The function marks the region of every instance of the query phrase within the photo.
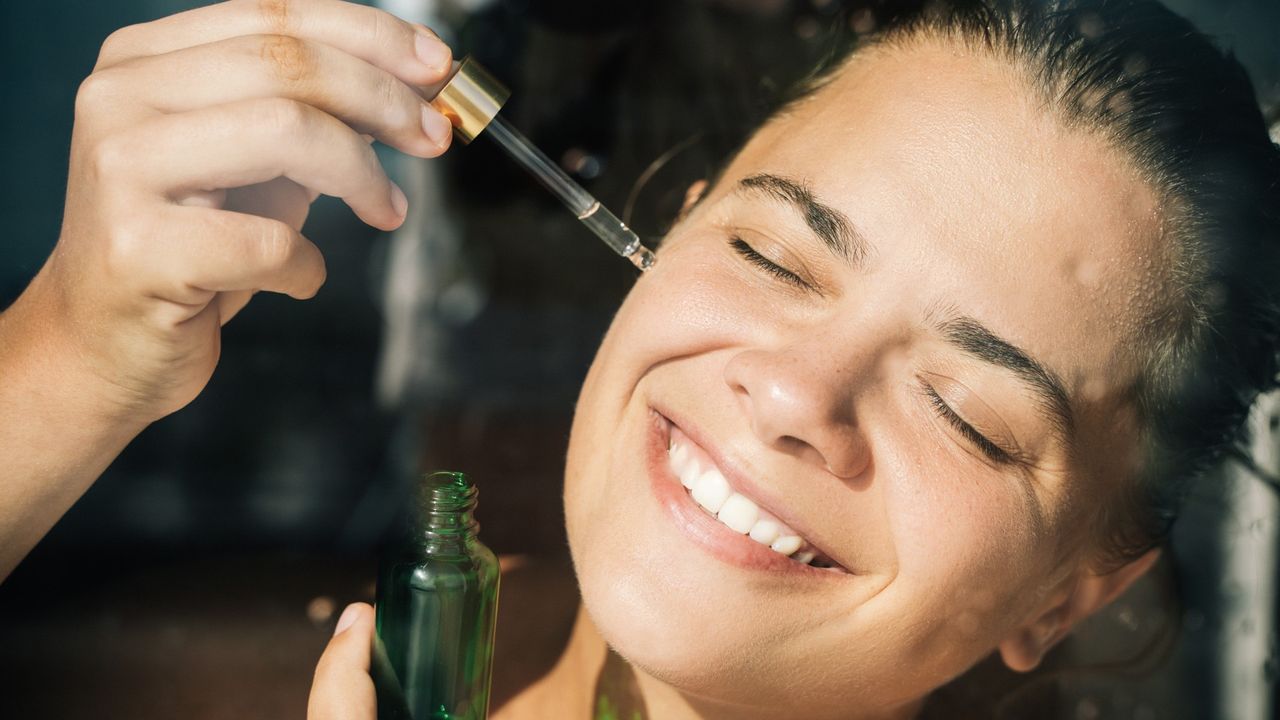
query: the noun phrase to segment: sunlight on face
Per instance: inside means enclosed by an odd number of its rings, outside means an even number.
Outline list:
[[[1129,397],[1139,364],[1134,349],[1144,320],[1159,303],[1164,262],[1154,197],[1123,159],[1091,135],[1065,129],[1036,105],[1013,72],[998,61],[947,46],[919,45],[860,56],[827,87],[758,132],[706,198],[664,240],[657,266],[639,281],[613,322],[582,392],[567,461],[566,511],[572,549],[587,609],[605,638],[636,666],[680,689],[712,700],[776,708],[812,707],[811,717],[880,711],[911,702],[964,670],[1045,612],[1087,562],[1085,522],[1113,485],[1133,472]],[[697,460],[697,473],[715,471],[758,512],[752,518],[776,520],[836,570],[813,568],[731,529],[696,505],[667,458],[672,441]]]

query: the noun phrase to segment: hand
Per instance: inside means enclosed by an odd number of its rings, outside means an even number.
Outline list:
[[[374,610],[365,603],[356,603],[347,607],[338,622],[334,635],[318,663],[308,704],[308,720],[374,720],[376,713],[376,702],[374,684],[370,675],[371,649],[374,630]]]
[[[144,425],[186,405],[204,388],[219,358],[220,329],[261,289],[301,299],[313,297],[326,278],[324,261],[316,247],[299,233],[311,202],[320,193],[341,197],[365,223],[388,230],[402,223],[408,204],[402,191],[389,180],[369,144],[369,135],[420,158],[440,155],[450,143],[451,124],[423,99],[450,72],[451,52],[432,32],[376,9],[332,0],[232,0],[115,32],[105,42],[93,73],[83,83],[77,97],[64,228],[50,259],[7,316],[9,340],[41,346],[42,355],[77,362],[83,388],[126,423]]]

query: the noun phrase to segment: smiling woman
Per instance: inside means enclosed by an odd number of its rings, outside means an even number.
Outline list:
[[[1185,482],[1229,445],[1251,400],[1276,380],[1277,158],[1243,72],[1177,17],[1151,2],[989,2],[931,3],[878,29],[761,127],[710,185],[692,188],[684,215],[663,242],[656,268],[636,286],[615,319],[583,388],[570,444],[564,505],[585,610],[568,653],[604,641],[631,664],[651,717],[910,717],[928,695],[994,650],[1014,670],[1029,670],[1081,620],[1110,602],[1153,564]]]
[[[1242,68],[1154,0],[939,0],[911,3],[863,36],[753,133],[716,177],[689,187],[681,216],[615,316],[583,385],[569,441],[563,503],[577,586],[568,610],[577,617],[566,645],[523,643],[495,661],[499,676],[528,656],[555,661],[495,691],[497,718],[905,718],[919,715],[932,697],[989,655],[1027,672],[1083,620],[1118,597],[1157,560],[1186,482],[1229,450],[1255,397],[1276,384],[1280,245],[1280,161]],[[451,51],[431,30],[368,7],[332,0],[230,1],[114,32],[78,94],[63,231],[49,260],[0,322],[1,575],[7,573],[143,427],[189,403],[206,385],[222,351],[221,331],[262,289],[309,299],[326,279],[324,258],[300,232],[316,194],[338,195],[369,225],[390,230],[404,222],[410,200],[384,173],[369,137],[423,159],[446,152],[452,128],[424,97],[450,75]],[[374,614],[355,604],[344,614],[314,677],[311,718],[371,718],[376,711],[369,667]],[[513,577],[503,588],[527,629],[535,612]],[[554,599],[556,582],[540,576],[538,590]]]

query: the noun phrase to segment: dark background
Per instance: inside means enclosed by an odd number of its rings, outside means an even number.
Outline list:
[[[342,603],[368,597],[377,548],[412,472],[433,466],[468,470],[481,482],[484,537],[500,553],[564,554],[559,478],[574,396],[595,347],[635,271],[607,251],[505,158],[481,140],[436,162],[445,200],[466,241],[459,266],[474,280],[480,308],[463,322],[443,323],[421,362],[439,370],[430,382],[407,383],[389,398],[374,392],[385,342],[382,298],[390,240],[358,222],[342,204],[321,198],[304,230],[326,254],[330,279],[317,298],[305,303],[262,294],[225,330],[223,359],[207,390],[187,408],[146,430],[0,588],[0,717],[302,717],[312,668]],[[777,94],[831,48],[831,32],[847,32],[867,2],[772,0],[619,3],[512,0],[441,9],[456,54],[473,53],[514,90],[504,114],[616,211],[634,204],[630,222],[645,237],[660,236],[689,182],[709,174]],[[0,308],[19,295],[59,236],[75,88],[93,66],[99,44],[113,29],[196,6],[198,2],[122,1],[4,4],[4,230],[0,244]],[[1123,660],[1165,630],[1183,630],[1157,661],[1073,676],[1041,717],[1206,717],[1216,705],[1215,667],[1231,629],[1221,626],[1220,550],[1233,484],[1214,482],[1203,488],[1179,531],[1177,562],[1093,627],[1094,646],[1059,654],[1060,666],[1084,656]],[[1280,99],[1280,2],[1180,0],[1170,3],[1237,51],[1268,106]],[[635,184],[647,166],[672,148],[683,148],[642,187]],[[386,152],[392,174],[413,172],[411,161]],[[1178,587],[1186,610],[1171,605],[1169,589]]]

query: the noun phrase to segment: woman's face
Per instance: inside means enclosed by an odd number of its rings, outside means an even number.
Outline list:
[[[1066,599],[1089,563],[1090,514],[1133,472],[1136,440],[1130,396],[1140,359],[1134,347],[1162,292],[1160,228],[1154,196],[1127,163],[1093,135],[1061,127],[1000,61],[939,44],[921,44],[862,55],[815,96],[762,129],[662,244],[656,267],[639,280],[614,321],[583,388],[570,445],[565,493],[568,531],[586,607],[605,640],[645,673],[709,702],[845,717],[906,704],[955,676],[999,646],[1070,622]],[[741,532],[750,525],[766,543],[777,529],[803,537],[804,548],[789,557]],[[741,496],[717,519],[710,512],[728,492]],[[801,564],[810,549],[835,570]]]

